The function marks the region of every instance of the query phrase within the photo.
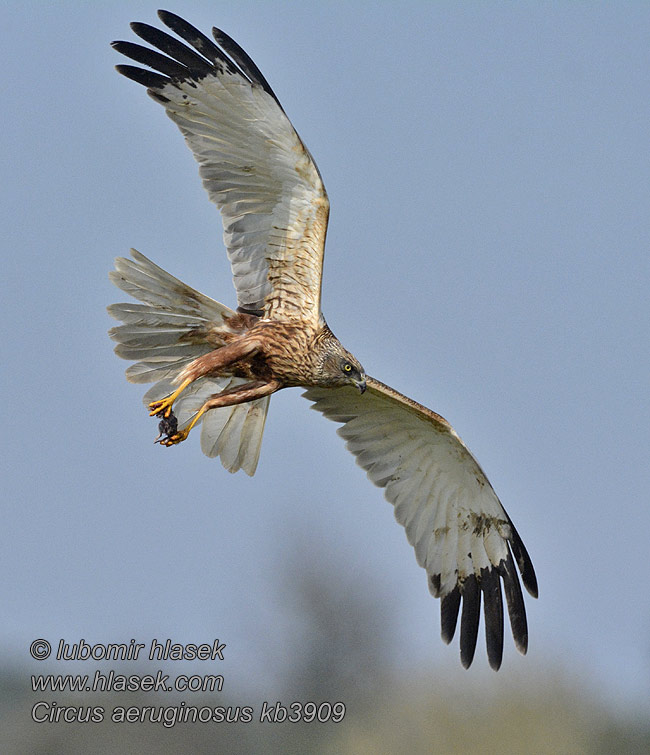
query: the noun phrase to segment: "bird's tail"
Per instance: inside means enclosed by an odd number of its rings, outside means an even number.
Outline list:
[[[205,337],[209,329],[214,342],[215,332],[233,332],[224,319],[236,315],[234,311],[186,285],[156,265],[143,255],[132,248],[132,259],[118,258],[109,276],[115,285],[142,303],[118,303],[108,307],[109,314],[124,324],[111,328],[109,335],[118,343],[114,350],[119,357],[136,361],[126,371],[127,380],[136,383],[155,383],[144,396],[145,404],[161,399],[173,392],[177,375],[190,362],[214,349],[215,345],[206,342]],[[225,468],[232,473],[240,469],[253,476],[257,465],[270,397],[265,397],[251,402],[209,410],[202,418],[201,448],[208,457],[219,456]],[[203,376],[190,384],[180,395],[173,406],[179,430],[187,426],[194,415],[211,395],[245,382],[244,378]]]

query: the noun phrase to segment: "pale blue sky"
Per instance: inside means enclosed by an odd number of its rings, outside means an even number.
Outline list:
[[[648,301],[650,234],[650,6],[646,3],[519,3],[281,4],[193,2],[169,7],[205,31],[217,24],[241,43],[262,69],[319,165],[332,203],[323,292],[323,310],[333,330],[372,374],[446,416],[477,456],[524,539],[537,570],[541,599],[529,602],[530,651],[520,659],[508,636],[502,676],[555,662],[592,680],[607,699],[645,704],[650,692],[649,500]],[[171,636],[188,643],[222,636],[232,647],[230,678],[264,686],[266,670],[286,659],[278,594],[291,586],[283,566],[297,547],[307,551],[324,574],[342,567],[379,591],[395,636],[393,664],[405,670],[443,661],[447,674],[462,675],[457,647],[445,648],[439,638],[439,610],[389,505],[355,465],[334,429],[291,389],[273,397],[257,476],[231,475],[201,454],[197,436],[169,451],[153,444],[156,430],[141,404],[142,389],[128,384],[105,331],[112,325],[104,306],[123,297],[106,279],[114,258],[134,246],[175,275],[229,306],[235,301],[217,213],[200,185],[195,164],[175,127],[141,88],[112,71],[120,57],[108,46],[112,39],[132,39],[129,21],[157,22],[154,2],[113,2],[109,4],[26,2],[3,8],[3,120],[1,197],[3,296],[4,525],[2,529],[3,617],[0,639],[9,659],[27,662],[27,645],[35,637],[103,642]],[[479,684],[487,664],[482,640],[473,669]]]

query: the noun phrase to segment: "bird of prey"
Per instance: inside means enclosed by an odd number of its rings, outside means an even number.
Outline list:
[[[441,631],[444,642],[452,641],[460,613],[460,656],[466,669],[473,661],[483,601],[488,662],[496,671],[502,662],[504,623],[502,584],[516,648],[526,653],[529,633],[516,563],[527,591],[537,597],[537,583],[531,560],[514,526],[478,463],[447,420],[366,374],[359,361],[345,349],[327,325],[320,308],[322,269],[329,203],[318,168],[263,75],[247,53],[223,31],[213,28],[213,40],[173,13],[160,11],[159,18],[176,36],[141,22],[130,25],[135,34],[155,49],[128,41],[113,42],[114,49],[145,67],[117,65],[118,72],[140,84],[178,126],[197,161],[205,190],[221,212],[238,305],[234,311],[184,284],[133,249],[131,259],[119,258],[110,280],[140,303],[122,303],[109,306],[109,313],[123,323],[110,331],[119,356],[136,362],[125,373],[132,383],[155,383],[144,397],[151,416],[159,417],[159,443],[170,447],[185,440],[192,428],[201,423],[201,447],[209,457],[219,456],[226,470],[255,473],[270,396],[282,388],[300,386],[317,411],[341,425],[338,431],[372,482],[382,488],[427,574],[430,592],[441,600]]]

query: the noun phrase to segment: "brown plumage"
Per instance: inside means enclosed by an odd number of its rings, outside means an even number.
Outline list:
[[[363,369],[356,359],[344,349],[323,320],[315,328],[310,323],[278,322],[247,315],[245,321],[240,317],[224,318],[230,328],[236,325],[239,335],[221,331],[215,322],[206,327],[205,343],[217,348],[193,360],[178,373],[174,381],[182,386],[168,396],[149,405],[152,415],[168,418],[172,415],[174,402],[186,387],[204,377],[233,377],[247,379],[243,384],[223,390],[207,399],[187,427],[183,429],[174,428],[172,433],[157,442],[169,446],[183,441],[200,418],[208,411],[255,400],[286,387],[338,387],[348,384],[354,385],[363,393],[366,387]]]
[[[491,667],[499,668],[503,649],[503,588],[516,647],[526,653],[528,637],[525,609],[515,562],[527,590],[536,597],[537,583],[528,553],[480,466],[445,419],[369,376],[329,329],[320,310],[321,276],[329,203],[318,169],[259,69],[237,43],[220,30],[213,29],[214,42],[176,15],[160,10],[159,18],[185,42],[146,24],[131,24],[136,34],[165,54],[131,42],[113,42],[116,50],[153,71],[124,64],[117,71],[143,85],[179,127],[198,162],[204,186],[222,214],[225,242],[237,295],[237,312],[190,288],[133,249],[132,259],[118,258],[111,280],[140,303],[113,304],[108,311],[123,324],[110,330],[119,356],[135,362],[126,371],[131,382],[154,384],[144,397],[151,414],[160,418],[158,442],[169,447],[184,440],[192,428],[201,422],[201,447],[208,456],[219,456],[229,472],[241,469],[252,475],[256,469],[270,394],[285,387],[303,386],[315,409],[342,425],[339,432],[373,482],[383,489],[427,573],[430,592],[441,599],[442,639],[450,642],[461,614],[460,659],[467,668],[473,660],[482,599],[485,611],[487,653]]]

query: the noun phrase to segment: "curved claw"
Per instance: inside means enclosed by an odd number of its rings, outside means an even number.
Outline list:
[[[172,406],[174,399],[170,396],[162,400],[152,402],[148,404],[149,416],[160,416],[164,418],[169,418],[172,412]]]
[[[171,394],[160,400],[151,402],[148,406],[149,412],[149,416],[160,416],[164,418],[169,418],[172,413],[172,405],[181,393],[192,381],[192,380],[188,378],[182,382],[180,386]]]
[[[183,430],[174,433],[166,437],[156,441],[157,442],[166,447],[170,447],[179,443],[183,441],[187,438],[189,433],[188,430]]]

